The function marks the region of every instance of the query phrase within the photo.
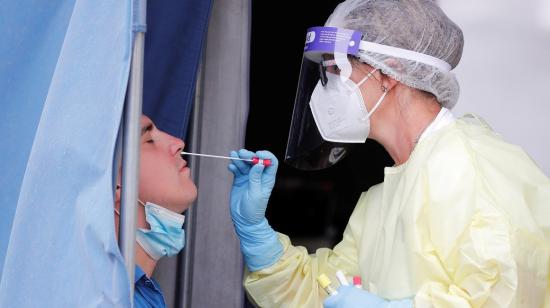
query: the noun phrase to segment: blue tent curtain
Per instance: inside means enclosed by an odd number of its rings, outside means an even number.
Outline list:
[[[74,5],[74,1],[56,1],[22,0],[3,3],[0,12],[0,36],[2,40],[0,47],[0,108],[0,129],[3,133],[4,141],[0,143],[0,168],[2,175],[0,179],[0,202],[2,210],[0,217],[0,280],[13,219],[21,185],[35,133],[44,103]]]
[[[0,82],[1,98],[0,127],[7,138],[0,148],[0,200],[4,212],[0,216],[0,307],[92,307],[129,306],[129,284],[114,234],[112,189],[114,156],[128,78],[132,37],[132,1],[109,0],[100,2],[77,0],[52,1],[20,0],[5,3],[0,11],[0,35],[3,39],[0,49]],[[153,119],[159,128],[179,137],[185,138],[193,103],[198,68],[206,34],[212,1],[191,0],[183,1],[148,1],[143,111]]]
[[[114,234],[112,182],[114,149],[121,118],[128,77],[131,46],[131,1],[110,0],[102,1],[42,1],[20,0],[3,3],[0,29],[3,40],[0,51],[1,56],[0,87],[3,91],[1,124],[15,144],[2,146],[1,170],[7,170],[8,176],[2,175],[1,196],[3,213],[1,227],[2,274],[0,284],[0,307],[94,307],[129,306],[129,284]]]
[[[166,0],[164,1],[148,1],[147,14],[147,30],[145,44],[145,58],[143,112],[152,118],[159,128],[175,136],[185,138],[189,124],[189,120],[194,99],[198,68],[206,35],[212,0]]]

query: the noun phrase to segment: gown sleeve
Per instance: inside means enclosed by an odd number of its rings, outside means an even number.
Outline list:
[[[324,248],[318,249],[315,254],[308,254],[306,248],[293,246],[286,235],[279,234],[279,238],[284,248],[284,253],[280,260],[269,268],[254,272],[246,272],[244,284],[250,299],[260,307],[322,307],[323,301],[327,295],[323,289],[318,285],[317,276],[324,273],[335,283],[337,282],[335,272],[341,270],[348,275],[359,275],[357,244],[362,231],[361,220],[364,215],[366,205],[363,201],[365,193],[360,199],[352,215],[344,232],[342,241],[332,249]]]

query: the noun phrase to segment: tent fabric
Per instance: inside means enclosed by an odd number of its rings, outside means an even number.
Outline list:
[[[0,145],[0,170],[2,170],[0,178],[0,202],[2,210],[0,217],[0,281],[2,277],[2,270],[20,189],[37,126],[55,67],[75,1],[57,1],[21,0],[4,2],[0,11],[0,36],[2,40],[0,47],[0,90],[2,94],[0,98],[0,129],[3,133],[3,141]]]
[[[147,1],[147,30],[145,42],[144,77],[143,112],[151,118],[160,129],[180,138],[185,138],[194,99],[198,68],[206,35],[212,0],[166,0],[162,1]]]
[[[25,28],[25,20],[32,20],[27,34],[20,31],[23,53],[10,55],[15,62],[2,76],[23,68],[28,70],[20,74],[21,78],[11,85],[34,95],[13,95],[13,112],[24,118],[28,112],[24,109],[16,111],[19,100],[26,103],[35,119],[40,113],[40,119],[35,134],[25,131],[25,138],[34,136],[16,207],[0,283],[0,307],[130,307],[129,282],[114,234],[113,193],[113,157],[123,106],[128,77],[131,48],[131,1],[109,0],[99,2],[78,0],[73,4],[55,4],[24,0],[10,3],[10,13],[15,16],[7,22]],[[45,59],[45,68],[37,69],[41,63],[26,65],[27,60],[40,62],[36,57]],[[46,83],[48,87],[44,105],[40,111],[41,95],[46,89]],[[35,69],[41,79],[35,85],[32,81]],[[36,31],[31,43],[23,36]],[[52,77],[48,77],[53,60],[56,64]],[[33,51],[35,45],[49,52],[44,55],[39,50]],[[16,125],[11,128],[19,136]],[[56,49],[60,53],[55,60]]]

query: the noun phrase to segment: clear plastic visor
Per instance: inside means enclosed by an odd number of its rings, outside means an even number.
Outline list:
[[[317,170],[327,168],[335,164],[347,155],[354,144],[329,142],[323,139],[315,122],[310,107],[311,96],[317,86],[327,87],[331,79],[326,76],[330,73],[337,74],[344,81],[351,76],[352,68],[349,56],[357,56],[362,36],[360,32],[347,29],[342,29],[331,27],[311,27],[307,32],[295,101],[294,108],[285,157],[285,162],[293,167],[304,170]]]
[[[298,169],[305,170],[319,170],[327,168],[335,164],[346,156],[355,144],[330,142],[323,139],[315,122],[310,106],[310,102],[313,91],[318,85],[326,87],[330,81],[327,75],[331,73],[338,75],[343,79],[347,79],[351,73],[351,65],[347,54],[340,54],[340,57],[333,54],[326,54],[314,59],[304,56],[302,62],[289,135],[284,162]]]

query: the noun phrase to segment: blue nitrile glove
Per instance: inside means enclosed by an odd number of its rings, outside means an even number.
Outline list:
[[[237,153],[233,151],[230,155],[235,158],[252,159],[255,155],[261,159],[271,159],[271,165],[267,167],[261,164],[253,165],[249,162],[234,160],[227,166],[234,175],[234,179],[230,199],[230,211],[236,232],[240,239],[240,243],[246,264],[251,271],[257,271],[270,266],[279,260],[283,252],[283,248],[276,234],[269,224],[265,216],[268,201],[275,182],[278,160],[273,154],[267,151],[259,151],[255,153],[242,149]]]
[[[352,286],[342,286],[337,289],[338,294],[326,298],[324,302],[324,308],[353,308],[357,307],[374,308],[413,308],[412,300],[408,299],[393,301],[388,301],[369,292]]]

